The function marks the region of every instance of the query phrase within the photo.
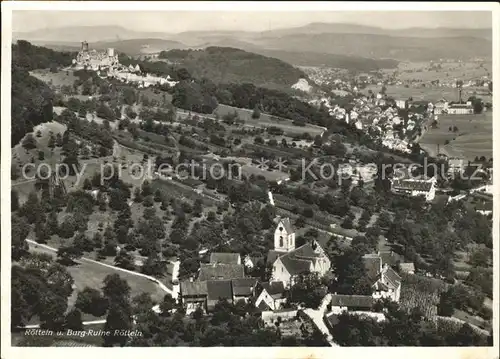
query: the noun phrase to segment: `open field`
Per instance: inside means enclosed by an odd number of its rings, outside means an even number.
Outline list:
[[[393,97],[395,99],[407,99],[411,97],[416,101],[419,100],[434,102],[438,101],[444,98],[448,101],[458,101],[458,93],[456,88],[432,86],[420,87],[405,87],[402,85],[388,85],[386,88],[386,92],[389,97]],[[471,96],[475,96],[483,99],[484,102],[492,102],[492,95],[481,95],[479,91],[484,91],[484,88],[472,87],[465,87],[462,92],[462,98],[466,99]],[[370,89],[375,93],[381,92],[382,86],[374,85],[366,87],[362,92],[367,95]]]
[[[22,147],[22,143],[24,139],[13,147],[11,151],[12,157],[12,165],[21,166],[31,161],[31,157],[35,159],[35,164],[38,163],[38,152],[43,151],[45,155],[44,163],[54,164],[61,162],[61,148],[54,148],[54,150],[48,147],[48,145],[51,131],[55,137],[58,134],[63,134],[66,130],[67,126],[54,121],[53,122],[43,123],[35,127],[33,132],[29,133],[35,138],[38,147],[29,151]],[[37,132],[41,136],[37,137]]]
[[[125,279],[131,288],[131,295],[132,297],[143,292],[149,293],[154,300],[159,301],[163,300],[165,293],[153,282],[145,278],[114,269],[92,262],[81,260],[76,265],[67,267],[68,271],[74,279],[75,288],[72,296],[70,296],[68,305],[72,307],[76,299],[76,292],[83,290],[86,286],[97,289],[101,289],[103,285],[103,281],[106,276],[112,274],[119,274],[121,278]],[[39,246],[30,245],[30,250],[42,253],[46,253],[55,257],[56,253]]]
[[[50,85],[51,84],[57,87],[64,86],[64,85],[68,86],[72,86],[75,81],[77,77],[73,75],[73,71],[67,70],[69,71],[59,71],[54,73],[47,69],[38,69],[40,70],[31,71],[30,74],[40,80]]]
[[[240,119],[245,121],[246,126],[260,127],[265,128],[273,126],[281,128],[285,133],[293,135],[294,134],[299,134],[308,133],[313,137],[317,135],[321,135],[325,130],[324,128],[308,124],[305,126],[296,126],[292,124],[292,121],[283,119],[279,120],[270,115],[262,113],[261,114],[259,119],[253,119],[252,116],[253,111],[251,110],[238,108],[221,104],[220,103],[217,109],[213,112],[222,118],[224,115],[234,113],[235,110],[238,114]]]
[[[480,157],[484,155],[487,159],[492,158],[493,153],[492,136],[492,112],[486,112],[479,115],[440,115],[438,122],[438,128],[430,128],[424,135],[420,141],[420,144],[423,149],[428,151],[431,156],[436,155],[437,145],[440,144],[440,152],[452,156],[462,157],[469,160],[473,160],[476,156]],[[457,126],[458,132],[454,133],[448,130],[450,126]],[[445,145],[446,140],[450,142]]]
[[[490,75],[492,71],[492,62],[486,62],[482,63],[476,62],[444,62],[439,64],[437,63],[431,67],[429,62],[400,62],[398,66],[398,79],[403,80],[413,80],[411,79],[426,81],[430,81],[439,79],[441,81],[465,80],[478,79]]]
[[[259,168],[253,165],[243,165],[241,168],[242,174],[247,177],[249,177],[252,175],[256,177],[262,176],[268,181],[284,181],[289,179],[289,174],[280,171],[272,170],[267,170]]]

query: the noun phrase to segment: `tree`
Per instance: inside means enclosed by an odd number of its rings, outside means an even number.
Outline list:
[[[104,327],[104,331],[112,333],[109,335],[104,335],[103,338],[105,347],[113,346],[117,344],[124,347],[128,340],[128,336],[123,334],[123,333],[132,328],[132,311],[129,303],[124,303],[120,302],[116,303],[113,302],[109,308]]]
[[[11,218],[11,255],[13,260],[18,260],[26,254],[28,253],[29,246],[26,239],[30,231],[29,225],[25,219],[14,214]]]
[[[163,299],[163,300],[160,304],[160,309],[163,316],[167,316],[170,315],[170,311],[173,309],[174,309],[176,303],[175,301],[170,294],[166,294]]]
[[[309,274],[299,275],[297,279],[288,292],[287,298],[289,302],[304,304],[308,308],[318,308],[327,292],[327,289],[319,276],[315,273],[307,273]]]
[[[19,195],[17,191],[11,189],[11,211],[13,212],[17,211],[20,207],[19,200]]]
[[[57,256],[59,260],[63,263],[72,264],[76,259],[80,258],[83,254],[82,250],[80,248],[73,246],[67,246],[65,247],[60,247],[57,252]]]
[[[59,330],[63,327],[65,319],[65,314],[67,307],[67,299],[60,296],[50,291],[45,292],[47,293],[42,294],[40,304],[40,311],[39,315],[41,324],[40,325],[41,328],[55,330]]]
[[[123,249],[122,249],[115,258],[114,262],[116,266],[120,267],[125,269],[132,270],[135,268],[132,257],[128,252]]]
[[[26,149],[24,150],[29,150],[33,149],[37,147],[37,142],[35,138],[34,138],[32,134],[27,134],[24,139],[22,143],[22,147]]]
[[[75,307],[83,312],[83,313],[90,314],[96,317],[100,317],[104,315],[107,310],[108,306],[108,302],[98,289],[86,287],[80,292],[78,292],[77,298],[75,303]]]
[[[68,329],[77,330],[83,330],[82,317],[80,310],[76,309],[74,309],[72,310],[66,314],[64,327]]]
[[[104,295],[108,300],[111,303],[123,302],[128,303],[130,298],[130,293],[131,289],[126,280],[121,278],[118,274],[110,274],[105,277],[103,281],[104,285],[102,290]]]
[[[255,119],[259,119],[260,117],[260,110],[258,106],[255,106],[253,111],[252,114],[252,118]]]

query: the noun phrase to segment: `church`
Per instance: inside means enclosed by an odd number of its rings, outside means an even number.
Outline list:
[[[297,248],[295,245],[295,231],[291,223],[289,218],[279,218],[278,222],[274,235],[274,249],[269,251],[267,259],[267,263],[272,264],[272,274],[270,282],[283,282],[284,287],[289,287],[294,284],[294,280],[298,275],[310,272],[314,272],[322,276],[330,270],[331,263],[325,251],[317,241],[313,240]]]

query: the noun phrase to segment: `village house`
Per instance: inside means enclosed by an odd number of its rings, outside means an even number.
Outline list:
[[[313,240],[295,249],[295,231],[292,226],[289,218],[280,218],[274,234],[274,249],[269,251],[267,259],[267,263],[272,264],[272,282],[283,282],[285,287],[289,287],[294,284],[294,280],[298,275],[310,272],[318,273],[321,277],[330,270],[330,261],[324,250],[318,242]]]
[[[401,290],[401,278],[388,263],[384,263],[380,252],[375,254],[367,254],[363,256],[363,260],[368,277],[373,283],[372,287],[373,291],[372,297],[376,299],[389,298],[395,302],[399,302]]]
[[[241,265],[241,259],[240,254],[236,253],[222,253],[212,252],[210,255],[210,263],[224,264],[228,264]]]
[[[370,311],[375,303],[376,301],[372,296],[366,295],[349,295],[333,294],[331,300],[331,312],[336,314],[340,314],[344,311],[355,311],[359,310],[364,311]]]
[[[454,115],[467,114],[474,114],[474,110],[470,102],[465,103],[467,104],[453,104],[448,106],[447,113],[450,114]]]
[[[262,310],[270,310],[274,311],[278,310],[282,308],[286,301],[285,288],[283,282],[263,282],[257,284],[255,291],[256,298],[255,303],[256,307]]]
[[[199,307],[205,312],[211,312],[219,300],[225,300],[233,304],[241,300],[248,302],[254,296],[257,280],[254,278],[239,278],[241,279],[227,280],[181,281],[180,285],[180,295],[182,304],[188,315]]]
[[[436,181],[435,177],[428,179],[393,179],[391,182],[391,190],[396,193],[412,196],[412,197],[419,196],[424,196],[427,202],[429,202],[435,199],[436,185]]]

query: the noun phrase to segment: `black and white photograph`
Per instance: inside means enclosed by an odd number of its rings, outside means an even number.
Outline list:
[[[494,181],[494,108],[493,83],[498,77],[498,4],[479,3],[433,10],[430,3],[376,10],[354,3],[344,8],[304,2],[253,3],[253,8],[242,2],[185,2],[169,9],[169,3],[89,2],[2,4],[2,343],[13,349],[25,347],[295,347],[299,348],[348,347],[483,347],[466,358],[498,358],[498,213],[494,208],[499,196]],[[286,357],[309,353],[290,350]]]

